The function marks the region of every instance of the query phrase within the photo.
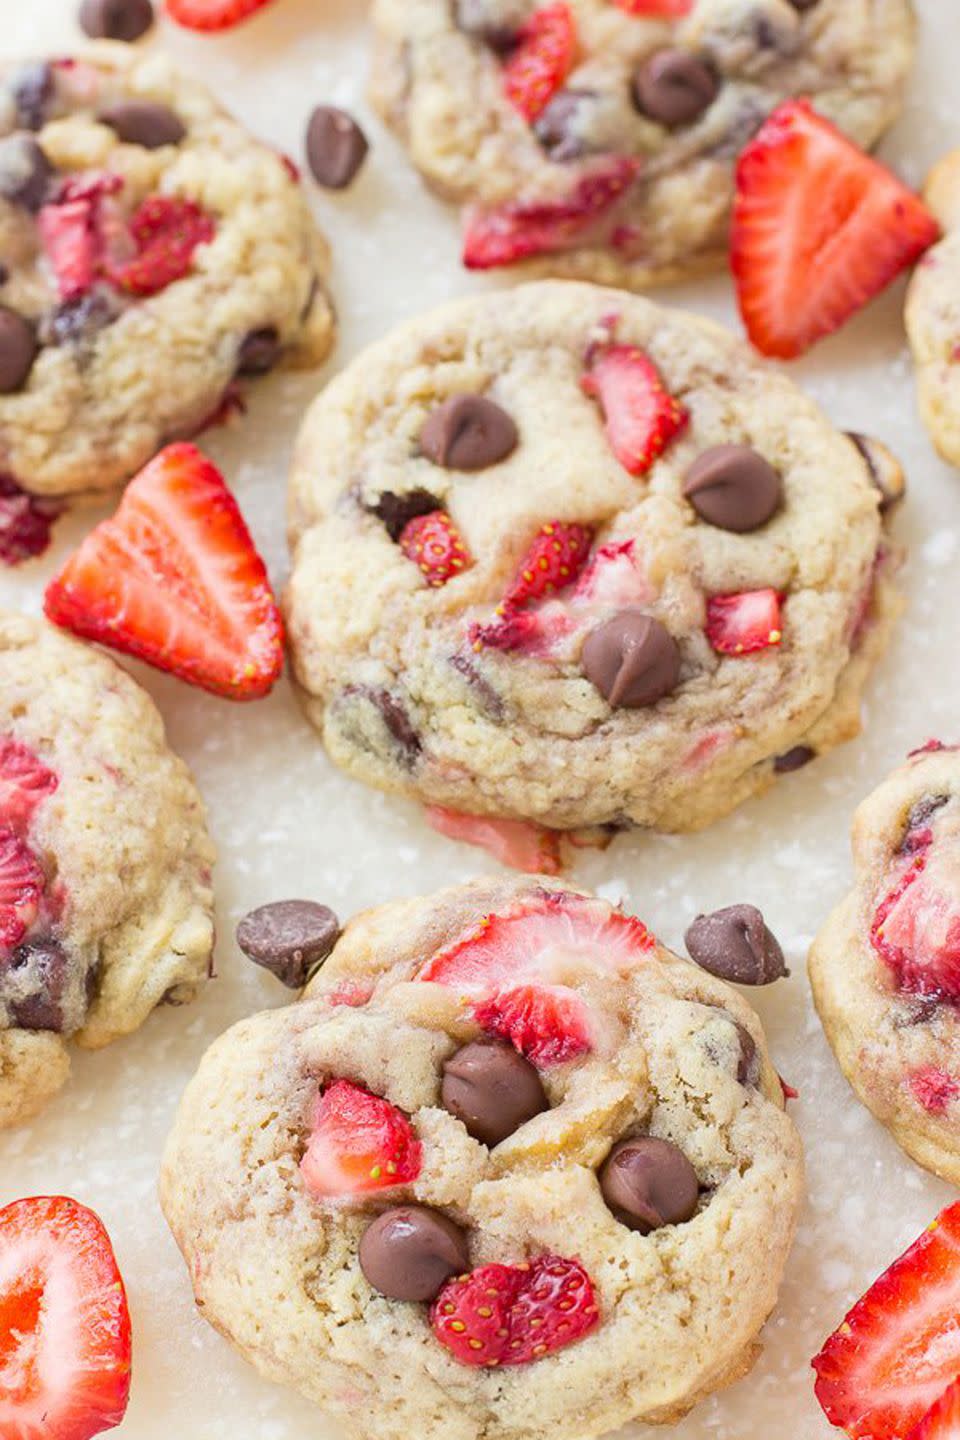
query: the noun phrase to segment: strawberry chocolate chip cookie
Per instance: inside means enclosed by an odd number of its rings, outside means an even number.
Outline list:
[[[960,468],[960,149],[949,153],[929,174],[923,196],[945,232],[944,238],[926,256],[913,275],[905,309],[907,330],[914,358],[922,417],[939,452],[949,463]]]
[[[857,731],[860,693],[898,606],[890,581],[896,558],[883,524],[903,482],[893,458],[877,443],[839,433],[796,387],[707,320],[658,308],[632,294],[567,282],[543,282],[454,304],[398,331],[348,367],[316,401],[301,433],[292,476],[293,573],[286,597],[290,643],[307,711],[337,763],[368,783],[420,797],[438,829],[487,845],[521,868],[554,873],[560,861],[545,831],[588,827],[695,830]]]
[[[296,1386],[366,1440],[527,1440],[536,1435],[585,1440],[634,1419],[668,1422],[749,1369],[759,1350],[757,1335],[774,1305],[802,1191],[802,1152],[756,1015],[739,994],[661,947],[639,920],[590,895],[539,881],[513,879],[469,885],[367,912],[347,926],[298,1003],[242,1022],[211,1048],[186,1093],[164,1159],[160,1196],[205,1316],[269,1378]],[[251,932],[263,926],[263,911],[248,918]]]
[[[432,188],[464,205],[463,263],[478,269],[526,263],[546,272],[636,288],[722,263],[725,253],[737,157],[771,112],[790,97],[804,97],[857,144],[869,148],[898,114],[915,47],[912,0],[552,0],[375,0],[372,17],[378,35],[372,97]]]
[[[862,1100],[917,1162],[960,1185],[960,751],[931,741],[915,753],[859,806],[853,825],[855,887],[830,916],[811,949],[809,965],[814,996],[824,1027],[846,1077]]]
[[[40,621],[0,613],[0,1127],[20,1121],[41,1108],[65,1080],[69,1067],[66,1040],[97,1048],[138,1028],[157,1004],[190,1001],[208,975],[213,940],[211,874],[215,853],[207,832],[203,805],[186,767],[168,748],[159,714],[144,691],[112,661]]]
[[[103,41],[74,58],[7,67],[0,78],[0,434],[0,485],[44,497],[107,489],[123,483],[168,440],[190,437],[221,411],[237,380],[264,373],[277,363],[319,364],[332,344],[334,323],[325,283],[329,257],[294,174],[281,155],[256,141],[221,109],[202,86],[180,75],[164,57]]]

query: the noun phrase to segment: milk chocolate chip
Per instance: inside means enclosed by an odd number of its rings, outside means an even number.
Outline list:
[[[340,934],[340,927],[336,915],[326,906],[311,901],[291,900],[264,905],[247,914],[238,925],[236,935],[238,945],[251,960],[269,970],[285,985],[293,990],[303,988],[312,973],[332,951]]]
[[[879,510],[884,514],[888,512],[904,498],[906,491],[906,480],[902,466],[886,445],[872,437],[856,432],[847,432],[848,437],[860,453],[866,465],[871,481],[880,495]]]
[[[774,760],[774,771],[779,774],[790,773],[802,768],[812,761],[815,757],[815,752],[811,747],[804,745],[798,745],[778,756]]]
[[[765,924],[761,912],[750,904],[736,904],[696,918],[686,932],[685,943],[691,958],[702,968],[724,980],[744,985],[767,985],[788,974],[780,945]]]
[[[665,49],[654,53],[635,72],[632,83],[633,99],[637,109],[644,115],[668,128],[675,128],[692,123],[710,107],[719,91],[719,81],[714,71],[704,60],[685,49]]]
[[[79,25],[89,37],[96,39],[108,39],[127,43],[131,43],[142,37],[154,24],[154,13],[151,0],[83,0],[79,13]]]
[[[481,470],[500,462],[512,453],[518,442],[517,428],[512,418],[498,405],[480,395],[455,395],[438,405],[427,418],[420,433],[420,447],[424,456],[438,466],[471,472]]]
[[[668,1225],[683,1223],[694,1215],[699,1201],[699,1183],[695,1170],[681,1150],[669,1141],[647,1136],[621,1142],[613,1148],[599,1173],[599,1181],[604,1200],[618,1220],[627,1227],[645,1234]]]
[[[34,327],[18,313],[6,307],[0,306],[0,393],[7,394],[20,390],[29,376],[38,348]]]
[[[760,528],[775,514],[782,504],[782,482],[778,473],[763,456],[749,446],[725,444],[707,450],[696,459],[688,471],[683,486],[683,493],[699,516],[710,524],[727,531],[746,533]]]
[[[309,167],[315,179],[324,187],[337,190],[345,188],[352,182],[362,165],[369,147],[363,131],[350,114],[336,107],[323,105],[315,108],[308,123],[306,138],[306,151]]]
[[[173,110],[164,104],[138,99],[124,99],[98,112],[99,121],[113,130],[122,142],[151,150],[180,143],[186,137],[186,128]]]
[[[612,707],[637,708],[652,705],[676,688],[680,672],[680,653],[676,642],[662,623],[638,610],[629,609],[621,612],[592,631],[584,644],[581,663],[584,675],[604,696]]]
[[[29,132],[18,132],[0,140],[0,196],[32,213],[38,212],[46,198],[53,169],[40,146]]]
[[[359,1263],[364,1276],[373,1288],[391,1299],[414,1302],[431,1302],[448,1279],[469,1270],[469,1253],[465,1234],[454,1222],[441,1213],[428,1207],[411,1205],[394,1208],[383,1213],[366,1230],[359,1244]]]
[[[527,1121],[550,1107],[536,1069],[507,1042],[492,1039],[473,1042],[463,1047],[444,1063],[441,1096],[442,1105],[463,1123],[471,1136],[492,1148],[512,1134]]]

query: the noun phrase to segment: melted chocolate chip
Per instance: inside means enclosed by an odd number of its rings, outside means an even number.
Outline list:
[[[48,106],[54,91],[54,74],[52,66],[45,62],[26,64],[16,70],[8,82],[16,109],[18,125],[26,130],[38,131],[45,122]]]
[[[16,312],[0,305],[0,394],[9,394],[20,390],[26,382],[31,370],[38,351],[36,332],[32,324]]]
[[[764,526],[780,508],[782,501],[782,483],[778,473],[763,456],[749,446],[725,444],[708,449],[698,457],[687,472],[683,485],[683,493],[701,518],[715,527],[737,533],[746,533]]]
[[[725,980],[744,985],[767,985],[788,974],[780,945],[765,924],[761,912],[753,905],[737,904],[697,917],[686,932],[685,941],[690,956],[700,967]]]
[[[507,1042],[493,1039],[473,1042],[463,1047],[444,1063],[441,1096],[442,1106],[461,1121],[471,1136],[492,1148],[512,1134],[527,1121],[550,1107],[537,1070]]]
[[[67,957],[59,943],[52,938],[26,942],[14,952],[9,969],[14,976],[20,989],[25,983],[30,992],[25,998],[13,1001],[10,1005],[12,1024],[23,1030],[62,1032],[64,1025],[62,1003],[66,983]]]
[[[463,678],[472,691],[479,705],[497,722],[501,722],[506,714],[503,699],[494,687],[480,671],[469,656],[461,652],[457,652],[450,657],[450,664]]]
[[[635,72],[632,83],[632,93],[635,106],[642,114],[668,128],[677,128],[694,122],[710,107],[719,92],[719,81],[710,64],[685,49],[665,49],[652,54]]]
[[[669,1141],[647,1136],[621,1142],[614,1147],[598,1174],[604,1200],[618,1220],[630,1229],[646,1234],[668,1225],[680,1224],[692,1218],[699,1202],[699,1183],[695,1170],[681,1150]]]
[[[855,446],[864,460],[872,483],[880,495],[880,511],[884,514],[888,512],[904,498],[906,491],[906,481],[903,469],[893,454],[882,442],[858,432],[847,432],[847,436]]]
[[[101,291],[93,290],[83,295],[63,302],[41,319],[39,326],[39,334],[42,344],[49,345],[76,344],[90,339],[94,335],[114,322],[120,314],[118,306],[109,296]]]
[[[443,508],[440,499],[423,489],[416,489],[401,495],[390,492],[384,492],[370,510],[381,519],[391,539],[396,543],[410,520]]]
[[[810,747],[805,745],[798,745],[778,756],[774,759],[773,766],[775,773],[781,774],[793,772],[802,768],[812,761],[817,753]]]
[[[361,1239],[358,1252],[360,1267],[369,1284],[380,1293],[394,1300],[425,1303],[434,1299],[448,1279],[469,1270],[469,1254],[466,1237],[462,1229],[442,1213],[428,1207],[412,1205],[393,1208],[380,1215],[367,1229]]]
[[[408,764],[412,765],[421,752],[422,746],[420,738],[406,710],[388,690],[377,689],[369,692],[371,700],[378,710],[388,731],[400,748]]]
[[[238,946],[251,960],[269,970],[288,988],[301,989],[334,948],[340,933],[338,918],[329,907],[311,901],[290,900],[267,904],[251,911],[239,923],[236,933]]]
[[[506,55],[516,46],[519,30],[515,25],[501,23],[491,19],[489,0],[456,0],[455,13],[457,27],[464,33],[479,39],[498,54]]]
[[[738,1022],[734,1022],[740,1043],[740,1055],[737,1071],[737,1080],[741,1085],[754,1087],[758,1084],[760,1071],[759,1054],[755,1040],[748,1030]]]
[[[596,91],[572,88],[559,91],[535,120],[533,129],[542,146],[553,161],[564,161],[578,158],[589,152],[590,148],[578,133],[578,117],[582,117],[585,107],[596,98]]]
[[[592,631],[584,644],[581,663],[584,675],[604,696],[613,708],[640,708],[654,704],[676,688],[680,673],[680,653],[676,642],[660,621],[634,608],[621,612]]]
[[[0,196],[32,213],[38,212],[46,198],[53,170],[42,149],[32,135],[26,132],[18,132],[0,140]]]
[[[913,805],[908,816],[898,853],[914,853],[918,850],[925,848],[932,838],[928,829],[928,822],[936,812],[948,803],[948,795],[927,795]]]
[[[518,444],[518,433],[514,420],[498,405],[480,395],[455,395],[441,403],[430,413],[421,430],[420,445],[423,455],[435,464],[446,468],[472,472],[484,469],[498,463],[511,454]]]
[[[154,24],[154,13],[151,0],[82,0],[79,13],[79,25],[90,38],[101,38],[131,43],[142,37]]]
[[[318,183],[327,188],[339,190],[349,186],[361,167],[369,149],[368,141],[358,123],[347,112],[332,106],[317,106],[311,114],[306,132],[306,155],[311,172]]]
[[[113,130],[122,142],[151,150],[170,145],[178,145],[186,136],[186,128],[173,110],[164,104],[138,99],[124,99],[98,112],[98,120]]]
[[[236,369],[239,375],[254,376],[266,374],[273,368],[277,361],[281,347],[278,333],[275,327],[271,326],[250,331],[241,341],[238,352]]]

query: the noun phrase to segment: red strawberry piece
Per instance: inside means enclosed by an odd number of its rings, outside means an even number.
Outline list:
[[[178,197],[156,195],[145,199],[130,220],[129,229],[136,251],[132,257],[108,261],[105,267],[107,276],[116,287],[138,296],[149,296],[159,292],[189,273],[197,247],[213,240],[215,233],[214,221],[194,201]]]
[[[0,735],[0,817],[7,826],[20,830],[27,824],[35,808],[57,788],[58,777],[41,762],[31,749],[9,735]]]
[[[61,1196],[20,1199],[0,1209],[0,1433],[8,1440],[87,1440],[120,1424],[127,1408],[131,1371],[131,1326],[124,1286],[107,1233],[97,1215],[75,1201]]]
[[[906,1438],[906,1440],[960,1440],[960,1377],[945,1390],[943,1394]]]
[[[580,384],[587,395],[598,399],[604,415],[607,438],[617,459],[630,474],[638,476],[646,473],[668,444],[688,423],[689,415],[685,407],[668,393],[655,366],[641,349],[627,345],[597,347],[588,357],[586,370]]]
[[[871,929],[872,946],[891,970],[899,989],[960,1004],[960,896],[957,854],[953,847],[945,846],[922,852],[914,858],[876,909]]]
[[[166,0],[166,10],[172,20],[184,27],[200,31],[217,31],[230,28],[249,18],[265,6],[271,0]]]
[[[16,565],[43,553],[50,544],[52,525],[63,509],[61,504],[29,495],[20,488],[11,477],[0,472],[0,562],[9,565]]]
[[[534,609],[524,610],[500,608],[492,621],[484,623],[473,622],[468,629],[468,640],[476,650],[488,648],[540,656],[549,655],[555,643],[573,629],[574,623],[565,606],[557,601],[548,601]]]
[[[753,653],[780,644],[782,638],[781,595],[772,588],[755,591],[713,596],[707,600],[706,635],[714,650],[723,655],[740,656]]]
[[[565,987],[549,987],[541,985],[524,985],[500,991],[490,999],[474,1006],[474,1018],[485,1031],[510,1041],[512,1045],[539,1069],[563,1063],[593,1049],[593,1037],[587,1008],[578,996]]]
[[[792,359],[838,328],[935,242],[940,232],[937,222],[920,200],[890,171],[857,147],[804,100],[790,100],[777,108],[742,152],[737,167],[731,257],[741,313],[751,342],[765,355]]]
[[[401,533],[398,544],[406,557],[418,566],[431,587],[439,588],[472,564],[472,558],[457,528],[446,512],[438,510],[411,519]]]
[[[544,202],[514,202],[493,210],[472,209],[467,215],[462,262],[469,269],[485,269],[508,265],[530,257],[557,252],[583,241],[624,195],[640,171],[640,162],[634,158],[615,156],[602,158],[583,174],[570,193],[563,200]]]
[[[467,814],[438,806],[426,806],[424,816],[433,829],[449,838],[484,848],[501,863],[526,873],[558,875],[562,869],[559,846],[559,833],[529,822]]]
[[[921,745],[908,752],[907,758],[912,758],[919,755],[927,753],[935,753],[946,750],[957,748],[954,746],[948,746],[938,739],[930,738]]]
[[[265,569],[237,505],[218,471],[193,445],[182,443],[167,447],[130,483],[115,515],[93,529],[46,590],[45,611],[49,619],[83,637],[136,656],[195,685],[231,699],[254,699],[269,692],[282,670],[282,624]]]
[[[551,521],[543,525],[540,532],[529,547],[502,602],[505,611],[525,605],[564,588],[575,581],[587,560],[592,540],[592,531],[581,524],[558,521]]]
[[[692,11],[694,0],[614,0],[615,4],[626,13],[635,16],[658,18],[682,18]]]
[[[899,1440],[918,1424],[960,1374],[960,1218],[960,1202],[944,1210],[935,1222],[871,1287],[855,1305],[812,1362],[817,1374],[816,1395],[829,1420],[855,1440]]]
[[[517,43],[505,63],[503,75],[504,92],[508,100],[524,119],[531,123],[537,118],[564,83],[573,66],[577,45],[577,32],[574,14],[566,3],[555,3],[536,10],[519,32]]]
[[[45,876],[34,854],[8,824],[2,824],[0,828],[0,953],[11,950],[18,945],[37,916],[45,882]]]
[[[583,1338],[599,1324],[599,1308],[592,1281],[579,1261],[545,1254],[519,1266],[489,1265],[447,1282],[430,1310],[431,1324],[440,1343],[461,1363],[475,1367],[503,1366],[525,1364],[549,1355]]]
[[[44,252],[54,272],[61,297],[66,300],[76,299],[86,293],[95,281],[99,258],[94,213],[94,201],[84,198],[46,205],[38,213],[37,222]]]
[[[577,583],[571,599],[573,606],[593,605],[620,609],[645,603],[652,599],[655,593],[643,572],[635,540],[609,542],[598,547]]]
[[[309,1142],[300,1167],[304,1182],[312,1194],[326,1198],[349,1196],[411,1183],[420,1175],[423,1148],[408,1117],[391,1103],[346,1080],[336,1080],[325,1089],[317,1102]]]
[[[911,1072],[907,1077],[907,1084],[916,1101],[930,1114],[941,1115],[945,1113],[954,1099],[960,1096],[960,1083],[952,1076],[935,1066],[928,1066]]]

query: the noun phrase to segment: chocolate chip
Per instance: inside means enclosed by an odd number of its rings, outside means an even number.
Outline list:
[[[240,343],[237,359],[237,373],[246,377],[267,374],[276,364],[280,351],[280,341],[276,327],[268,326],[249,332]]]
[[[8,83],[16,108],[18,124],[22,128],[35,131],[40,129],[45,122],[47,110],[54,88],[54,74],[52,66],[47,61],[23,65],[15,71]]]
[[[787,0],[795,9],[802,13],[815,7],[819,0]]]
[[[383,493],[375,504],[368,508],[381,519],[392,540],[396,543],[409,521],[420,516],[442,509],[442,503],[437,497],[421,488],[399,495],[388,491]]]
[[[549,1108],[549,1102],[536,1069],[507,1042],[492,1039],[471,1042],[460,1049],[444,1063],[441,1090],[441,1101],[445,1109],[462,1121],[471,1136],[492,1148],[512,1134],[527,1121]]]
[[[681,1150],[669,1141],[647,1136],[621,1142],[614,1146],[599,1173],[599,1183],[604,1200],[618,1220],[628,1228],[647,1234],[664,1226],[682,1223],[694,1216],[699,1200],[699,1183],[695,1170]]]
[[[331,952],[340,934],[340,927],[336,915],[327,906],[310,901],[290,900],[264,905],[247,914],[238,925],[236,935],[238,946],[251,960],[269,970],[286,986],[292,989],[300,989]]]
[[[871,481],[880,494],[880,513],[887,513],[905,497],[906,481],[904,471],[894,455],[882,442],[858,432],[847,432],[848,437],[864,459]]]
[[[665,49],[654,53],[635,72],[632,83],[633,99],[638,111],[668,128],[674,128],[689,124],[699,118],[713,102],[719,90],[719,81],[714,71],[706,62],[686,49]]]
[[[596,99],[596,91],[572,89],[560,90],[540,114],[533,126],[536,136],[551,159],[555,161],[563,161],[578,158],[588,152],[590,148],[578,133],[578,116],[582,117],[586,105]]]
[[[54,172],[42,149],[32,135],[26,132],[18,132],[0,140],[0,196],[32,213],[39,211],[46,198],[51,178]]]
[[[399,746],[409,764],[413,763],[420,753],[422,748],[420,738],[406,710],[388,690],[370,690],[370,698],[378,710],[388,731]]]
[[[803,768],[815,758],[816,753],[810,746],[798,745],[778,756],[774,759],[773,766],[775,773],[781,774],[790,773]]]
[[[701,518],[715,527],[738,533],[748,533],[766,524],[782,505],[782,482],[779,474],[765,458],[749,446],[725,444],[708,449],[698,456],[687,472],[683,485],[683,493]]]
[[[323,187],[340,190],[347,187],[356,176],[368,152],[368,142],[360,126],[347,112],[332,106],[317,106],[311,114],[306,132],[306,153],[309,166],[314,177]]]
[[[90,38],[101,38],[130,43],[142,37],[154,24],[154,13],[151,0],[82,0],[79,13],[79,25]]]
[[[738,1083],[745,1086],[756,1086],[759,1081],[760,1066],[759,1061],[759,1055],[756,1042],[750,1032],[740,1022],[734,1022],[740,1042],[740,1055],[737,1072]]]
[[[593,630],[584,644],[581,663],[585,676],[604,695],[611,707],[641,708],[655,703],[676,688],[680,672],[680,653],[676,642],[662,623],[638,610],[628,609],[619,613]]]
[[[457,27],[464,33],[479,39],[498,54],[505,55],[516,46],[519,31],[517,26],[500,22],[492,16],[490,0],[456,0],[455,15]]]
[[[359,1263],[364,1276],[373,1288],[390,1299],[414,1302],[428,1302],[434,1299],[447,1280],[469,1270],[469,1253],[465,1232],[445,1215],[428,1207],[412,1205],[393,1208],[380,1215],[366,1230],[359,1244]]]
[[[119,317],[120,309],[113,299],[101,291],[94,290],[72,299],[64,301],[42,318],[39,324],[39,338],[44,345],[76,344],[89,339],[96,333],[110,325]]]
[[[420,431],[420,448],[425,457],[438,466],[470,472],[482,470],[500,462],[510,455],[518,444],[518,430],[512,418],[498,405],[482,396],[464,394],[450,397],[431,412]]]
[[[736,904],[696,918],[686,931],[685,943],[691,957],[700,967],[725,980],[749,986],[767,985],[788,974],[780,945],[765,924],[761,912],[750,904]]]
[[[127,99],[116,102],[98,113],[98,120],[113,130],[122,142],[151,150],[170,145],[178,145],[186,136],[186,128],[172,109],[162,104],[140,99]]]
[[[503,721],[505,713],[503,698],[469,656],[460,651],[450,656],[449,663],[462,677],[473,693],[474,697],[484,711],[499,724]]]
[[[930,843],[931,835],[927,824],[936,812],[948,803],[948,795],[926,795],[913,805],[909,813],[898,852],[911,854],[923,849]]]
[[[9,278],[9,271],[7,266],[0,261],[0,286],[5,285]]]
[[[20,390],[28,378],[38,351],[36,332],[30,322],[16,312],[0,305],[0,394],[9,394]]]
[[[67,957],[62,947],[56,940],[49,938],[24,943],[13,953],[9,971],[16,977],[18,988],[27,987],[31,992],[27,997],[13,1001],[10,1005],[11,1018],[14,1026],[23,1030],[61,1032],[64,1027],[62,1003],[66,983]]]

